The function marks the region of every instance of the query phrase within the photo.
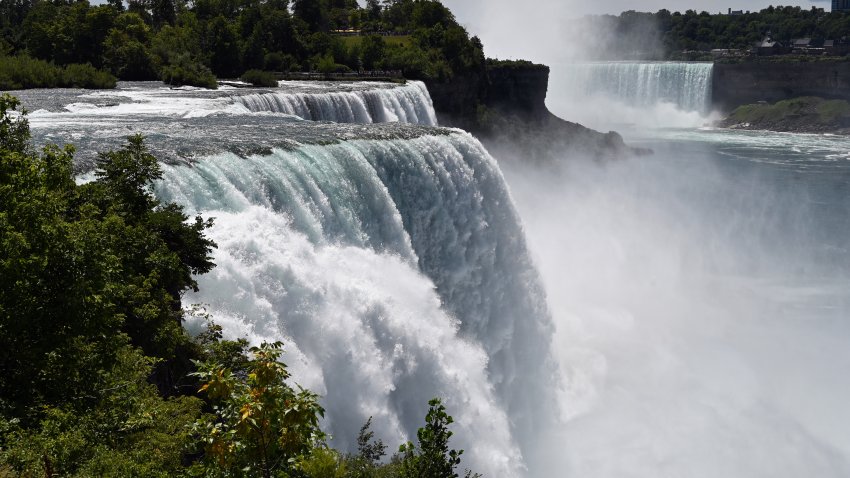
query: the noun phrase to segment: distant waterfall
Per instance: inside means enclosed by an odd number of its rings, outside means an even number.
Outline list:
[[[565,67],[567,82],[565,86],[574,96],[606,95],[635,106],[649,106],[662,102],[674,103],[682,110],[704,112],[710,109],[713,63],[657,62],[602,62],[569,65]]]
[[[464,132],[391,140],[355,140],[326,145],[307,145],[246,158],[226,153],[208,157],[189,166],[169,166],[157,192],[163,200],[175,201],[217,220],[209,235],[220,245],[215,254],[216,270],[199,278],[201,293],[186,298],[188,303],[209,303],[213,316],[232,335],[248,334],[255,340],[284,340],[290,353],[285,357],[298,381],[322,395],[336,445],[353,448],[359,427],[370,415],[380,436],[390,444],[415,437],[429,397],[444,396],[458,420],[455,427],[458,446],[466,449],[467,465],[489,477],[518,477],[523,459],[519,448],[546,412],[551,414],[555,383],[549,348],[552,326],[543,290],[528,252],[519,219],[498,166],[477,140]]]
[[[329,121],[343,123],[374,123],[397,122],[428,125],[437,125],[437,120],[430,95],[424,83],[417,81],[411,81],[403,86],[346,91],[324,92],[287,92],[286,90],[238,96],[233,99],[253,112],[272,112],[289,114],[313,121]]]

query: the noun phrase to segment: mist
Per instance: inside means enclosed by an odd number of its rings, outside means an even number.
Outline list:
[[[823,256],[825,225],[813,218],[815,205],[807,192],[755,167],[730,168],[711,159],[712,147],[680,144],[669,148],[656,145],[656,156],[602,165],[573,158],[559,170],[531,170],[524,164],[500,156],[505,174],[526,229],[532,254],[543,277],[557,331],[553,342],[565,386],[559,391],[561,424],[548,432],[537,457],[528,457],[536,476],[643,477],[800,476],[839,477],[850,474],[850,412],[845,406],[850,390],[846,375],[850,367],[847,278],[845,266]]]

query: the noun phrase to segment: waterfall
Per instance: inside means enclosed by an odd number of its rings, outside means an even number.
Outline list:
[[[566,65],[563,74],[566,81],[563,87],[577,98],[598,95],[608,96],[630,105],[642,107],[655,105],[662,102],[672,103],[682,110],[706,113],[711,105],[711,88],[713,69],[713,63],[678,62],[600,62]]]
[[[284,90],[237,96],[233,99],[253,112],[272,112],[289,114],[313,121],[329,121],[343,123],[374,123],[397,122],[430,125],[437,125],[437,120],[430,95],[424,83],[417,81],[411,81],[403,86],[356,89],[349,91],[316,92],[290,91]]]
[[[186,303],[203,303],[231,336],[248,336],[253,340],[283,340],[289,349],[286,358],[298,382],[320,393],[327,412],[327,427],[338,447],[353,449],[359,427],[371,415],[378,434],[390,445],[414,438],[431,396],[443,396],[456,419],[456,445],[466,449],[465,464],[487,476],[511,477],[521,475],[523,445],[552,409],[551,398],[555,384],[549,345],[552,327],[539,277],[529,257],[519,219],[497,163],[476,140],[466,133],[436,134],[409,139],[353,140],[321,145],[305,145],[246,158],[227,153],[212,155],[191,165],[167,165],[157,195],[217,220],[209,235],[220,245],[215,254],[216,269],[199,280],[201,292],[186,298]]]

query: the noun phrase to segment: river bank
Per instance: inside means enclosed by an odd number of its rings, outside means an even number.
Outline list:
[[[763,103],[744,105],[737,108],[727,117],[719,122],[718,126],[734,129],[753,130],[766,130],[779,132],[808,133],[850,134],[850,103],[844,100],[828,100],[817,97],[801,97],[792,99],[780,101],[773,104]]]

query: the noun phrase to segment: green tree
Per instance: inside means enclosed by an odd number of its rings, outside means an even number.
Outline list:
[[[453,422],[453,418],[447,414],[446,410],[440,399],[436,398],[429,401],[429,410],[426,417],[426,425],[417,431],[418,447],[409,442],[400,447],[399,452],[402,456],[400,474],[401,478],[455,478],[459,476],[454,469],[460,464],[463,451],[449,448],[449,441],[453,433],[448,428]],[[467,472],[465,476],[470,477],[471,472]]]
[[[104,43],[104,64],[114,74],[123,80],[150,80],[156,78],[153,62],[148,46],[152,36],[150,28],[137,13],[125,13],[116,18],[115,25],[109,32]]]
[[[210,68],[216,75],[226,77],[237,77],[242,70],[243,72],[239,54],[239,47],[237,35],[226,19],[222,16],[218,16],[207,24],[207,33],[205,45],[210,57],[209,62]]]
[[[38,419],[40,407],[68,403],[84,409],[98,396],[99,376],[115,362],[118,352],[129,344],[142,348],[147,355],[164,359],[154,380],[164,391],[171,390],[170,364],[189,341],[181,326],[180,293],[198,287],[192,274],[201,274],[214,267],[209,254],[214,244],[203,233],[212,224],[198,217],[192,223],[179,206],[159,203],[152,194],[151,184],[162,175],[154,157],[147,152],[140,137],[133,137],[124,149],[100,156],[96,181],[78,187],[73,178],[73,148],[46,147],[40,154],[28,146],[29,130],[24,116],[13,118],[10,112],[19,106],[18,100],[6,95],[0,98],[0,214],[0,340],[0,409],[27,421]]]
[[[325,438],[319,427],[319,420],[325,414],[315,394],[301,388],[295,390],[285,382],[290,376],[285,364],[279,361],[283,344],[275,343],[249,349],[252,357],[247,363],[245,373],[240,373],[213,361],[196,363],[199,370],[195,375],[203,384],[200,389],[213,404],[213,415],[196,423],[196,432],[203,442],[205,454],[203,471],[209,476],[272,477],[298,470],[299,462],[308,459],[313,449],[322,445]]]

